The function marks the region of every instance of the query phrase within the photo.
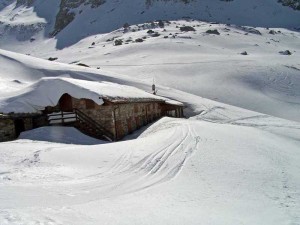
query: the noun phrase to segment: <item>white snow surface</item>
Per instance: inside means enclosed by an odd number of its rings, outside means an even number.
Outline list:
[[[35,139],[19,139],[15,141],[0,144],[0,220],[2,225],[39,224],[192,224],[281,224],[299,224],[300,190],[299,146],[300,142],[300,125],[271,117],[259,115],[248,117],[242,112],[239,119],[220,123],[216,119],[210,122],[203,120],[205,116],[199,116],[188,120],[165,118],[149,127],[138,139],[110,144],[90,145],[78,145],[46,142]],[[235,117],[228,110],[226,116]]]
[[[65,78],[49,77],[47,78],[42,78],[37,82],[21,91],[22,94],[7,98],[0,99],[0,112],[5,113],[13,112],[18,113],[35,113],[45,109],[46,106],[53,106],[57,105],[59,100],[63,94],[67,93],[73,97],[80,99],[90,99],[100,105],[104,104],[103,98],[106,98],[114,100],[135,101],[146,100],[152,101],[153,100],[165,101],[174,104],[181,104],[173,100],[171,100],[151,94],[134,87],[107,82],[101,82],[82,80],[70,78]]]
[[[116,143],[97,143],[76,131],[68,128],[43,128],[26,132],[16,141],[0,143],[0,224],[18,225],[45,224],[156,224],[211,224],[215,225],[234,224],[284,224],[300,224],[300,169],[299,165],[300,155],[300,124],[217,102],[174,89],[158,85],[160,95],[183,102],[188,106],[184,113],[191,119],[179,119],[163,118],[148,128],[135,139]],[[62,80],[55,77],[66,77],[91,81],[105,81],[134,86],[149,91],[151,87],[151,82],[102,70],[46,61],[1,50],[1,75],[2,83],[1,95],[4,99],[17,97],[39,80]]]
[[[24,27],[26,25],[30,25],[40,23],[45,23],[47,22],[45,18],[38,17],[33,7],[31,7],[17,6],[16,1],[11,4],[10,4],[6,7],[0,11],[0,21],[5,24],[9,24],[12,26],[17,25],[21,25],[21,23]]]
[[[205,22],[180,20],[165,24],[165,28],[154,27],[149,23],[133,25],[126,31],[122,28],[106,34],[92,35],[67,48],[60,50],[56,49],[56,39],[37,40],[33,42],[18,42],[9,49],[45,59],[52,57],[58,57],[57,61],[70,64],[70,67],[52,62],[46,62],[19,55],[1,51],[0,61],[8,65],[1,72],[1,78],[11,76],[18,77],[18,70],[22,72],[21,84],[16,82],[17,78],[10,79],[7,83],[0,83],[4,87],[1,91],[15,90],[25,83],[24,71],[26,71],[26,79],[30,81],[46,76],[70,76],[78,79],[103,80],[105,74],[105,80],[123,84],[118,78],[124,78],[137,81],[132,84],[149,92],[154,78],[156,84],[173,88],[217,101],[289,120],[300,121],[300,54],[300,36],[298,31],[280,28],[242,27],[233,25],[215,24]],[[182,32],[178,29],[183,26],[192,26],[197,31],[191,32]],[[161,35],[155,38],[146,32],[151,29]],[[94,69],[74,67],[78,63],[83,63]],[[207,34],[206,31],[217,29],[220,35]],[[113,39],[123,40],[123,45],[115,46]],[[291,55],[283,55],[279,52],[288,50],[293,54]],[[138,86],[141,82],[147,85],[147,88]],[[139,38],[144,39],[142,43],[134,41]],[[245,50],[249,55],[241,55]],[[159,90],[157,94],[161,95],[163,91]],[[112,74],[117,79],[111,79]],[[70,75],[70,70],[75,72]],[[94,75],[100,74],[101,78]],[[2,46],[8,48],[7,44]]]
[[[103,144],[107,142],[100,140],[99,140],[83,134],[75,128],[74,127],[56,126],[50,126],[48,127],[41,127],[33,130],[22,132],[19,137],[19,139],[46,142],[62,143],[66,144],[83,145],[90,145]]]
[[[106,33],[122,27],[125,23],[136,24],[160,19],[165,20],[178,20],[183,18],[187,18],[239,25],[259,27],[268,27],[299,28],[300,24],[300,12],[289,7],[285,7],[276,0],[248,0],[228,1],[194,0],[190,1],[168,0],[169,1],[161,0],[131,0],[130,2],[126,1],[103,1],[104,3],[98,7],[92,9],[90,5],[82,5],[74,9],[69,10],[75,14],[75,19],[57,35],[55,37],[56,42],[55,46],[60,49],[68,47],[78,42],[83,38],[93,35]],[[56,21],[56,16],[60,7],[60,0],[37,0],[31,1],[30,7],[26,4],[16,4],[16,0],[10,0],[0,8],[0,44],[11,51],[20,41],[28,43],[33,40],[41,40],[54,31],[54,25]]]
[[[189,119],[164,118],[141,131],[136,132],[125,141],[114,143],[97,143],[72,128],[42,128],[23,133],[17,141],[0,143],[0,225],[16,225],[51,224],[60,225],[133,224],[158,225],[195,224],[228,225],[236,224],[251,225],[255,224],[270,225],[300,225],[300,128],[299,105],[300,87],[299,32],[274,28],[276,34],[272,36],[266,28],[257,28],[262,35],[254,34],[240,27],[198,22],[173,21],[166,29],[150,28],[162,34],[158,37],[151,37],[146,33],[148,29],[125,32],[121,29],[107,34],[91,36],[72,46],[61,51],[56,50],[53,40],[45,39],[30,44],[26,42],[15,46],[18,51],[28,53],[42,58],[57,57],[59,62],[52,62],[16,53],[0,50],[0,99],[1,105],[17,96],[22,97],[38,83],[46,81],[57,81],[68,87],[64,81],[74,79],[99,82],[109,82],[135,87],[150,92],[153,76],[160,96],[182,102],[186,105],[185,114]],[[115,37],[125,40],[138,38],[147,37],[143,43],[133,43],[114,46],[112,41],[106,40]],[[177,31],[182,24],[195,26],[196,31],[187,33]],[[221,35],[209,35],[204,32],[209,29],[218,29]],[[278,53],[290,49],[292,56],[285,56]],[[75,62],[85,63],[92,68],[78,67]],[[176,38],[162,38],[172,32],[170,37],[178,32]],[[239,55],[246,50],[249,55]]]

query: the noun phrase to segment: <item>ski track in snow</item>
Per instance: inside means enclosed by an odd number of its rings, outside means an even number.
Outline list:
[[[180,124],[166,124],[162,123],[149,133],[145,138],[152,133],[157,131],[166,129],[172,131],[166,133],[164,143],[158,148],[153,144],[153,150],[138,161],[133,160],[133,150],[128,150],[114,161],[111,167],[106,169],[100,173],[77,178],[65,177],[55,173],[55,167],[61,167],[57,164],[43,161],[44,155],[51,154],[54,150],[63,151],[67,146],[48,147],[40,150],[31,149],[15,156],[16,152],[12,152],[0,151],[2,161],[14,166],[8,170],[0,173],[1,180],[0,184],[0,199],[5,199],[9,206],[19,198],[13,194],[19,190],[25,190],[25,197],[21,195],[22,201],[21,208],[33,206],[54,207],[60,207],[63,205],[81,204],[135,192],[143,190],[166,182],[177,176],[183,167],[186,161],[197,148],[200,139],[188,123]],[[63,224],[50,218],[44,218],[40,221],[31,220],[27,223],[26,216],[18,213],[14,213],[14,209],[7,210],[7,205],[0,205],[0,218],[1,224]],[[39,200],[43,193],[54,197],[54,199],[61,198],[64,200],[58,204],[51,201],[45,204]],[[36,195],[36,188],[47,190]],[[22,140],[14,142],[18,145],[22,145]],[[32,146],[39,146],[38,142],[32,142]],[[20,178],[18,173],[23,173]],[[4,197],[1,192],[6,193]],[[6,175],[9,179],[5,180]],[[46,146],[50,145],[45,142]],[[175,141],[173,137],[177,137]]]
[[[71,216],[80,212],[76,209],[78,205],[95,204],[100,201],[104,201],[142,192],[161,186],[174,180],[179,175],[190,156],[196,154],[205,156],[208,152],[200,154],[203,149],[208,150],[207,146],[213,147],[218,141],[218,136],[213,140],[211,134],[206,134],[200,131],[205,122],[201,122],[201,118],[193,118],[188,120],[180,119],[164,119],[149,127],[138,139],[119,143],[90,146],[72,146],[64,144],[35,141],[22,139],[1,145],[6,146],[6,150],[0,147],[1,160],[0,187],[0,198],[4,204],[0,204],[0,218],[1,224],[67,224],[56,217],[64,212]],[[289,224],[296,224],[299,220],[298,211],[300,194],[297,190],[297,182],[291,178],[286,154],[270,149],[261,151],[259,145],[252,152],[260,155],[270,163],[276,165],[276,183],[281,192],[272,192],[262,189],[262,194],[277,207],[288,214],[291,219]],[[267,115],[255,115],[227,121],[227,123],[221,122],[221,126],[228,126],[232,128],[242,126],[250,127],[247,121],[251,121],[253,126],[245,129],[260,129],[260,124],[270,119]],[[97,223],[85,214],[77,215],[91,224]],[[37,218],[32,218],[31,212],[42,208],[42,213],[38,214]],[[201,115],[207,116],[215,110],[225,108],[217,107]],[[89,161],[94,158],[95,162],[91,163],[93,170],[89,170]],[[300,129],[297,125],[286,128],[293,129]],[[24,149],[17,151],[8,149],[17,149],[24,145]],[[265,186],[270,186],[271,181],[267,180]],[[211,187],[212,192],[216,191],[215,187]],[[78,157],[83,159],[76,162]],[[47,199],[46,203],[40,199]],[[203,171],[199,174],[210,172]],[[82,160],[83,165],[79,165]],[[76,155],[72,156],[71,152]]]
[[[144,157],[136,163],[132,163],[132,158],[133,150],[129,150],[125,153],[118,157],[110,168],[106,168],[104,172],[74,179],[62,176],[56,173],[52,178],[50,172],[53,166],[60,166],[47,162],[43,162],[42,158],[53,151],[59,151],[66,147],[48,147],[43,150],[32,150],[18,156],[14,156],[15,152],[9,153],[5,153],[5,151],[0,151],[3,157],[3,161],[8,160],[13,161],[14,168],[12,172],[3,172],[0,174],[2,177],[10,174],[10,179],[16,187],[18,186],[22,187],[25,180],[27,184],[43,187],[48,186],[79,186],[80,192],[84,192],[86,190],[90,190],[97,186],[97,193],[106,197],[113,196],[117,193],[118,194],[133,192],[139,190],[167,181],[173,178],[179,173],[185,162],[192,153],[197,147],[197,137],[193,137],[195,132],[190,131],[189,125],[179,126],[170,133],[165,136],[164,144],[158,149],[154,144],[153,151]],[[41,181],[37,185],[35,181],[41,178],[38,174],[49,174],[45,182]],[[19,178],[20,180],[15,180],[17,174],[18,168],[22,168],[23,177]],[[174,142],[173,139],[174,136],[178,137]],[[103,187],[103,193],[101,193],[101,187]],[[108,189],[110,193],[105,193]],[[37,145],[33,142],[33,146]],[[59,191],[65,192],[63,189]],[[161,127],[158,129],[165,129]]]

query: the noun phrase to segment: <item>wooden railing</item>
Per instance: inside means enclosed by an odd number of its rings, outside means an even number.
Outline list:
[[[107,140],[112,141],[115,139],[113,134],[98,122],[94,120],[89,116],[84,113],[78,109],[74,108],[72,112],[63,112],[53,113],[48,115],[48,120],[50,125],[54,125],[59,124],[66,125],[73,124],[76,122],[82,125],[89,127],[96,136],[102,139],[106,139]]]
[[[50,125],[55,124],[61,124],[66,125],[64,124],[75,122],[76,120],[76,113],[74,112],[64,112],[63,111],[56,113],[48,114],[48,120]]]
[[[95,130],[98,134],[103,136],[106,139],[110,141],[113,141],[114,139],[114,135],[108,130],[98,122],[94,120],[90,117],[78,109],[75,108],[74,111],[76,116],[76,120],[80,122],[82,122],[88,125]]]

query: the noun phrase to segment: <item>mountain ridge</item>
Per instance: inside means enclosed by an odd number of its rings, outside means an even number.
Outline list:
[[[34,40],[39,36],[46,38],[57,38],[59,49],[73,45],[83,38],[93,35],[110,32],[119,28],[126,24],[139,24],[156,20],[175,20],[186,18],[228,24],[242,25],[242,26],[287,28],[291,29],[300,27],[300,11],[294,10],[299,8],[299,0],[269,0],[263,1],[255,0],[250,2],[245,0],[234,1],[184,0],[147,0],[143,1],[135,0],[128,2],[118,0],[113,2],[104,0],[55,0],[50,2],[43,0],[7,0],[0,4],[0,45],[9,43],[13,44],[13,40],[22,41],[28,41],[33,38]]]

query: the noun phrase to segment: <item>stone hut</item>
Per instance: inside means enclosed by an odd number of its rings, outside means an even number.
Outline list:
[[[179,102],[158,96],[152,94],[133,87],[105,82],[96,82],[66,78],[43,78],[35,87],[37,88],[31,88],[29,93],[26,93],[26,101],[19,100],[14,102],[9,100],[10,104],[7,108],[16,108],[24,113],[16,112],[5,115],[0,122],[3,123],[0,134],[0,141],[10,140],[16,138],[20,132],[42,126],[49,125],[57,125],[74,126],[84,133],[97,138],[114,141],[119,140],[141,127],[150,123],[164,116],[179,117],[183,117],[183,104]],[[54,85],[58,90],[53,92]]]
[[[47,114],[57,111],[70,112],[76,112],[80,117],[80,114],[85,115],[108,131],[106,135],[113,140],[119,140],[128,134],[129,134],[143,126],[148,124],[164,116],[179,117],[183,117],[183,105],[168,103],[166,101],[158,99],[123,99],[103,98],[104,103],[100,105],[90,99],[84,98],[79,99],[73,97],[67,93],[64,93],[60,99],[58,104],[54,107],[46,107],[44,113]],[[78,127],[81,131],[83,128],[79,126]],[[55,116],[56,114],[51,114]]]

